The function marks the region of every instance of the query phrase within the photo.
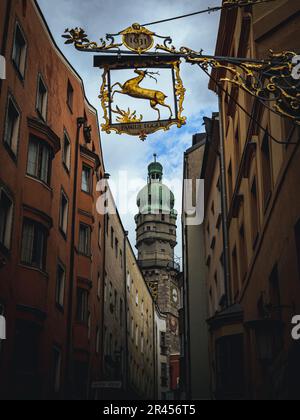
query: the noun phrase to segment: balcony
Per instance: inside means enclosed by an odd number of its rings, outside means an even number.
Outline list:
[[[154,259],[144,260],[140,260],[139,259],[138,264],[141,269],[160,268],[164,268],[168,270],[169,271],[173,271],[180,272],[180,266],[177,262],[165,260],[161,260],[161,259],[156,258]]]

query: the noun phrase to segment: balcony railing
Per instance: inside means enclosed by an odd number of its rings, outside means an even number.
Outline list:
[[[165,260],[157,259],[150,259],[148,260],[142,260],[138,261],[138,263],[139,267],[143,269],[148,268],[152,268],[157,267],[162,268],[166,268],[167,270],[180,272],[180,266],[177,262]]]

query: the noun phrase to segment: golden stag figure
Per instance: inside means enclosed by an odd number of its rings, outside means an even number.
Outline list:
[[[122,91],[115,90],[112,95],[111,100],[113,103],[114,94],[118,93],[141,99],[146,99],[150,100],[150,104],[152,108],[158,112],[158,120],[160,120],[161,115],[159,110],[156,106],[160,105],[169,109],[170,111],[170,120],[173,115],[171,107],[165,103],[166,95],[162,92],[150,89],[146,89],[139,86],[142,81],[143,81],[147,75],[157,81],[157,80],[153,75],[158,73],[150,72],[146,70],[145,71],[137,69],[133,71],[139,76],[126,81],[123,85],[118,82],[114,84],[111,88],[112,89],[116,86],[120,87]]]

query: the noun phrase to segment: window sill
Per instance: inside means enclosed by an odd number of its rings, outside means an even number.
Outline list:
[[[93,197],[93,193],[92,192],[88,192],[81,189],[81,192],[88,196]]]
[[[35,271],[39,273],[44,276],[44,277],[48,279],[49,278],[49,274],[45,271],[43,271],[43,270],[33,266],[28,265],[24,263],[20,263],[19,266],[26,269],[33,271]]]
[[[36,108],[36,112],[39,119],[40,119],[45,125],[47,122],[46,118],[38,108]]]
[[[50,192],[52,193],[53,191],[51,187],[46,183],[43,181],[28,174],[26,174],[26,178],[27,178],[36,182],[40,184],[46,189]]]
[[[64,240],[67,241],[67,233],[65,233],[61,227],[59,227],[59,231]]]
[[[0,251],[3,255],[5,258],[9,258],[11,254],[11,253],[10,249],[5,246],[5,245],[0,242]]]
[[[63,162],[62,161],[63,165],[65,171],[70,178],[70,168],[68,168],[68,167],[64,161]]]
[[[20,70],[18,66],[14,60],[15,59],[12,59],[12,63],[15,70],[20,81],[23,85],[24,87],[25,78],[25,74],[23,75]]]
[[[64,307],[57,303],[56,304],[56,309],[62,314],[64,314]]]
[[[15,164],[16,166],[17,164],[17,156],[14,151],[13,151],[8,143],[4,140],[3,139],[3,143],[6,150],[12,160]]]

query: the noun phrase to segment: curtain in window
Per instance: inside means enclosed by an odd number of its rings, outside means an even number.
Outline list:
[[[44,231],[36,226],[35,229],[35,236],[33,244],[33,249],[32,264],[42,270],[44,267],[44,244],[45,236]]]
[[[29,142],[28,161],[27,170],[28,174],[33,176],[37,176],[38,172],[38,144],[35,142],[31,141]]]
[[[48,183],[49,164],[50,154],[48,147],[43,146],[42,149],[41,168],[41,180],[46,183]]]
[[[22,252],[21,257],[23,263],[27,264],[31,264],[32,262],[32,257],[34,238],[34,225],[30,223],[26,222],[25,221],[23,228],[23,229]]]

